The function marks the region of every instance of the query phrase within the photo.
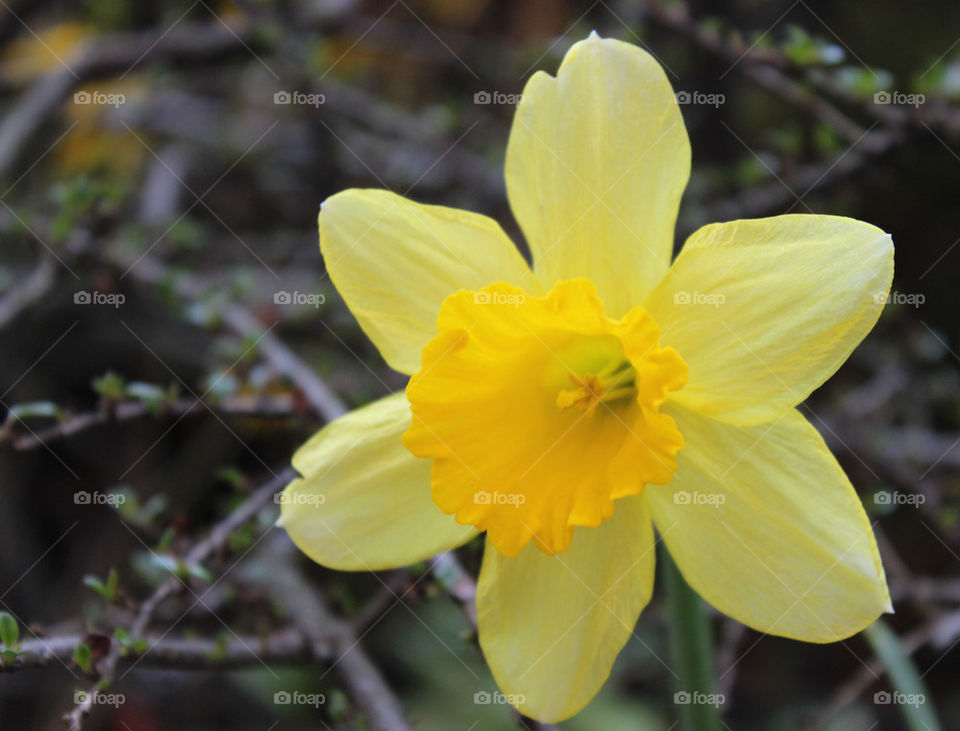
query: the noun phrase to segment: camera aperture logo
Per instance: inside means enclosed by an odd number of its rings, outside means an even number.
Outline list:
[[[104,105],[113,106],[116,108],[125,103],[126,99],[124,94],[116,93],[106,93],[95,90],[92,91],[82,90],[74,93],[74,103],[84,105]]]
[[[325,95],[321,93],[305,93],[298,91],[293,92],[281,90],[276,92],[273,98],[274,104],[281,105],[300,105],[313,106],[316,108],[325,103]]]
[[[99,692],[92,694],[90,692],[82,690],[77,690],[74,695],[74,703],[78,705],[85,703],[89,703],[92,705],[99,705],[110,706],[117,708],[125,703],[125,695],[118,693],[107,693]]]
[[[724,694],[718,693],[708,694],[697,691],[692,693],[687,691],[679,691],[674,694],[674,703],[678,705],[709,705],[718,708],[725,703],[725,698]]]
[[[874,103],[880,105],[891,105],[912,106],[916,108],[925,103],[925,95],[920,93],[906,93],[898,91],[879,91],[874,94]]]
[[[124,504],[127,499],[126,495],[119,493],[104,493],[97,491],[90,492],[86,491],[79,491],[74,494],[74,503],[78,505],[108,505],[112,507],[118,507]]]
[[[725,103],[725,95],[721,93],[706,93],[695,90],[691,91],[682,90],[675,93],[675,98],[678,105],[696,105],[711,106],[718,108]]]
[[[318,708],[325,703],[325,695],[321,693],[305,693],[298,691],[278,691],[274,694],[273,701],[275,705],[306,705]]]
[[[487,691],[479,691],[474,694],[474,704],[479,705],[508,705],[517,706],[525,703],[525,696],[522,694],[505,694],[497,690],[491,693]]]
[[[492,493],[485,491],[480,491],[474,494],[474,503],[480,505],[511,505],[518,507],[526,502],[526,496],[522,494],[509,494],[496,491]]]
[[[506,105],[517,106],[522,100],[522,94],[518,93],[508,94],[497,91],[488,91],[482,90],[474,93],[474,104],[481,105]]]
[[[273,300],[276,305],[306,305],[318,308],[325,303],[325,295],[318,293],[304,293],[297,291],[292,292],[284,291],[279,291],[274,293]]]
[[[875,304],[884,305],[889,304],[910,306],[917,309],[925,303],[925,295],[921,293],[905,293],[894,291],[888,292],[881,292],[874,295],[874,300]]]
[[[326,500],[325,494],[319,493],[307,493],[285,490],[274,495],[274,503],[278,505],[319,506],[324,504]]]
[[[925,694],[909,694],[898,691],[891,692],[887,691],[879,691],[874,694],[874,703],[880,705],[907,705],[917,707],[925,703]]]
[[[891,506],[906,505],[914,507],[918,507],[926,502],[926,495],[915,493],[907,493],[899,491],[893,491],[881,490],[874,493],[874,501],[876,505],[887,505]]]
[[[125,303],[125,295],[121,293],[104,293],[97,291],[90,292],[81,290],[74,293],[73,302],[78,305],[102,305],[113,306],[116,310]]]
[[[726,297],[720,293],[708,293],[696,291],[690,292],[681,289],[674,294],[674,304],[681,305],[701,305],[710,306],[717,308],[724,304]]]
[[[474,293],[474,303],[481,305],[508,305],[517,308],[525,302],[526,296],[522,293],[516,293],[490,292],[483,291]]]
[[[726,502],[726,496],[722,494],[702,493],[698,491],[689,492],[687,491],[678,491],[673,495],[674,503],[678,505],[708,505],[718,508]]]

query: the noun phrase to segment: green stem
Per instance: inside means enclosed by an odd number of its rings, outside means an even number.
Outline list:
[[[723,700],[716,696],[711,631],[704,603],[684,579],[668,551],[663,547],[660,558],[666,593],[668,625],[674,672],[679,676],[678,689],[674,699],[684,731],[718,731],[721,727],[719,709]]]
[[[885,690],[878,691],[874,696],[874,704],[894,704],[904,716],[908,727],[913,731],[938,731],[942,728],[930,699],[931,696],[924,683],[922,677],[894,633],[883,621],[878,619],[874,624],[864,630],[863,634],[885,666],[887,674],[896,693],[892,694]]]

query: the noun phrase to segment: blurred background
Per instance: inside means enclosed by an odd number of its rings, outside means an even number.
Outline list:
[[[693,149],[693,172],[681,210],[677,243],[705,222],[792,212],[842,213],[892,232],[897,251],[894,289],[877,329],[804,408],[851,476],[875,525],[897,613],[886,620],[893,635],[820,646],[761,636],[722,616],[713,618],[725,723],[729,729],[959,729],[960,634],[960,370],[957,283],[960,260],[960,4],[944,1],[850,3],[797,0],[674,3],[552,0],[241,1],[5,0],[0,8],[0,447],[0,612],[0,729],[82,726],[89,729],[355,729],[404,726],[423,730],[535,728],[490,694],[497,689],[476,646],[468,607],[482,547],[474,543],[436,563],[372,576],[328,572],[289,552],[271,529],[291,452],[335,414],[405,386],[363,335],[326,277],[315,233],[319,202],[345,187],[383,187],[418,200],[482,211],[522,242],[506,201],[501,167],[515,99],[534,70],[554,72],[568,47],[592,31],[640,44],[659,58],[678,93]],[[677,718],[659,590],[598,698],[561,729],[673,729]]]

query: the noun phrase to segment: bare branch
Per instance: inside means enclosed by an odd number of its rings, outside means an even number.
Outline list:
[[[291,620],[308,638],[315,653],[318,657],[329,656],[335,658],[333,666],[345,682],[357,703],[369,718],[373,728],[383,731],[404,731],[409,728],[404,718],[400,705],[378,669],[362,649],[356,636],[348,623],[336,617],[327,609],[326,602],[319,588],[304,578],[292,563],[294,548],[287,535],[278,533],[260,555],[269,563],[268,569],[260,574],[260,579],[276,596],[281,597]]]
[[[188,564],[200,563],[223,548],[232,532],[256,514],[283,487],[296,476],[292,467],[288,467],[259,488],[228,516],[216,524],[208,536],[193,547],[186,555],[184,562]],[[66,717],[71,731],[81,729],[83,718],[88,715],[101,689],[113,681],[120,658],[121,646],[113,641],[109,652],[98,665],[99,680]],[[144,636],[155,611],[165,600],[185,586],[181,579],[174,577],[162,583],[140,606],[128,633],[133,639]]]
[[[113,422],[121,422],[148,416],[176,416],[207,413],[208,406],[222,413],[271,417],[286,416],[297,412],[293,399],[280,396],[262,396],[250,397],[238,396],[222,399],[207,406],[199,399],[183,398],[162,406],[156,411],[142,401],[127,401],[119,403],[111,409],[103,408],[98,411],[75,415],[54,426],[17,438],[13,443],[13,448],[19,451],[34,449],[52,441],[73,435],[95,426]]]
[[[4,328],[17,317],[20,313],[47,293],[54,283],[54,260],[44,252],[41,256],[39,263],[30,275],[19,284],[10,290],[0,301],[0,329]]]
[[[265,636],[225,637],[220,639],[148,635],[142,638],[150,649],[141,662],[133,651],[120,657],[118,663],[120,667],[135,660],[144,667],[176,668],[184,670],[214,668],[225,669],[259,666],[263,662],[297,664],[310,660],[313,655],[303,634],[293,629],[282,629]],[[5,669],[14,670],[25,667],[44,666],[54,659],[67,663],[72,661],[76,647],[87,640],[87,634],[68,634],[24,641],[19,649],[15,664]]]
[[[279,372],[287,376],[299,387],[318,414],[327,421],[332,421],[347,411],[346,407],[340,399],[320,378],[315,371],[271,332],[264,334],[265,327],[247,307],[236,303],[227,304],[222,313],[224,323],[233,331],[242,337],[258,340],[258,348],[270,364]],[[154,285],[162,284],[173,280],[176,293],[187,299],[195,299],[201,296],[204,290],[202,282],[194,277],[186,274],[171,277],[168,269],[162,261],[150,255],[145,255],[129,268],[129,275],[140,281]]]

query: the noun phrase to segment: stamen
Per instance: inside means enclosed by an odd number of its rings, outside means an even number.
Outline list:
[[[600,402],[608,403],[622,399],[635,397],[636,393],[635,380],[636,374],[629,361],[624,360],[610,364],[598,373],[586,373],[582,378],[570,372],[569,377],[576,388],[558,391],[556,404],[562,411],[574,407],[585,410],[588,416],[592,416]]]

